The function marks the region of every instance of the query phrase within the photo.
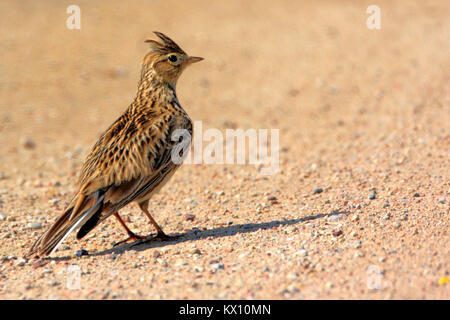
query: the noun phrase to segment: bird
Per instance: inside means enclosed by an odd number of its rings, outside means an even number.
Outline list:
[[[127,233],[128,238],[115,244],[148,239],[171,240],[175,238],[166,235],[149,212],[149,199],[162,188],[182,164],[178,157],[186,156],[185,148],[180,148],[181,141],[189,146],[193,132],[192,120],[180,104],[176,92],[177,81],[186,67],[203,60],[201,57],[190,56],[171,39],[162,33],[154,31],[158,40],[148,39],[144,41],[150,45],[150,51],[144,56],[136,97],[122,115],[102,134],[89,153],[81,169],[77,183],[77,191],[68,205],[52,225],[32,245],[25,257],[45,257],[52,254],[71,232],[77,230],[76,239],[81,239],[110,216],[114,216]],[[156,230],[156,236],[140,236],[131,231],[120,216],[119,210],[131,203],[137,203],[140,209],[148,218]]]

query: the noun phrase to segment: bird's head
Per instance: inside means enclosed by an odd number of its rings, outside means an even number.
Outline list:
[[[160,41],[149,39],[145,41],[150,44],[151,50],[152,51],[145,56],[143,64],[143,77],[155,77],[160,81],[175,86],[178,79],[184,69],[189,65],[203,60],[203,58],[190,56],[183,51],[175,42],[165,35],[159,32],[154,32]]]

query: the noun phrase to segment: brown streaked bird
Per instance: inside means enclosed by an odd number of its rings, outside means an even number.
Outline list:
[[[82,168],[78,183],[79,189],[70,203],[52,226],[37,239],[26,256],[46,256],[54,252],[72,231],[77,230],[77,240],[82,238],[106,219],[113,215],[126,230],[129,237],[121,242],[148,238],[133,233],[126,225],[117,212],[131,202],[136,202],[158,232],[156,237],[162,239],[171,239],[163,231],[150,214],[148,210],[149,199],[164,186],[182,162],[172,161],[172,154],[181,140],[172,138],[175,130],[180,129],[188,133],[187,138],[192,137],[192,124],[191,120],[178,101],[175,90],[177,81],[182,72],[188,65],[203,60],[203,58],[189,56],[170,38],[159,32],[154,32],[160,40],[145,40],[150,44],[151,50],[144,58],[138,90],[136,97],[126,111],[103,133],[90,152]]]

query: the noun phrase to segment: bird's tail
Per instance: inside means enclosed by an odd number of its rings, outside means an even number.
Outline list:
[[[59,217],[53,225],[43,234],[38,238],[26,255],[26,257],[31,257],[37,255],[41,257],[51,254],[67,237],[74,230],[81,227],[94,215],[102,211],[104,197],[105,197],[104,191],[98,190],[86,196],[80,193],[75,196],[71,203],[63,213]]]

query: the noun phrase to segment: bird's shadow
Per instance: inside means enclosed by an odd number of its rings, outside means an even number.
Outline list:
[[[334,211],[328,214],[319,214],[296,219],[280,220],[276,220],[269,222],[253,223],[233,225],[203,230],[198,229],[188,230],[187,232],[179,234],[172,234],[177,238],[174,240],[161,241],[157,239],[139,240],[130,244],[125,244],[98,252],[93,252],[87,256],[101,256],[114,253],[115,254],[121,254],[127,251],[133,250],[138,251],[144,251],[148,249],[155,248],[164,247],[169,245],[173,245],[187,241],[195,241],[205,239],[211,239],[236,235],[237,234],[247,233],[284,226],[294,225],[301,222],[309,221],[331,216],[336,215],[348,214],[348,211]],[[75,258],[72,256],[66,256],[62,257],[46,258],[52,260],[69,260]]]

